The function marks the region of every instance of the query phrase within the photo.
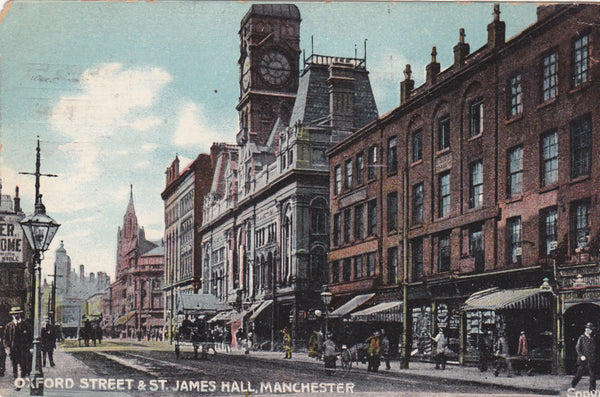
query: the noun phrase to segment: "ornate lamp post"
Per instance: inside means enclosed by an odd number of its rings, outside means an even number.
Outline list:
[[[325,307],[325,338],[327,338],[328,332],[328,318],[329,306],[331,302],[332,297],[332,293],[327,290],[325,290],[320,294]]]
[[[45,207],[42,203],[42,196],[39,192],[39,180],[40,176],[56,176],[40,174],[40,148],[38,139],[36,169],[36,173],[22,173],[36,176],[36,187],[35,210],[34,214],[26,217],[20,221],[23,230],[29,244],[34,252],[34,286],[33,284],[34,308],[33,312],[34,320],[34,331],[33,352],[35,359],[35,367],[31,377],[30,390],[30,395],[43,395],[43,386],[44,382],[41,361],[40,339],[41,295],[41,263],[43,252],[47,250],[60,225],[53,219],[46,214]]]

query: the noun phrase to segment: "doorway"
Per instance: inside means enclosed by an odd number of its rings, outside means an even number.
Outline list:
[[[578,338],[584,331],[585,323],[592,322],[596,327],[596,338],[598,338],[598,327],[600,327],[600,306],[593,303],[581,303],[568,308],[563,315],[564,321],[565,364],[565,370],[567,374],[574,374],[576,370],[577,360],[577,354],[575,348]]]

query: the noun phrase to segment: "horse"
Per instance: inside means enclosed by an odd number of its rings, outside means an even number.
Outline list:
[[[345,344],[342,348],[341,359],[342,368],[346,370],[350,370],[354,362],[358,364],[358,362],[362,362],[364,365],[367,361],[367,349],[368,345],[365,343],[358,343],[353,346],[349,348],[345,347]]]

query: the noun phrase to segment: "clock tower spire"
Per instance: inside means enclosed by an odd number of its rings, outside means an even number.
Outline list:
[[[290,117],[298,87],[300,48],[300,13],[297,7],[291,4],[254,4],[242,20],[239,33],[240,39],[240,57],[238,62],[240,73],[240,98],[237,107],[239,115],[239,130],[236,138],[239,145],[251,142],[261,145],[265,144],[276,120],[280,117],[286,125]]]

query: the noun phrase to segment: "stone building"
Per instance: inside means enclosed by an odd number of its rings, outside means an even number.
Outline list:
[[[402,300],[402,282],[406,276],[408,287],[409,326],[412,348],[425,355],[431,348],[427,338],[439,328],[445,329],[455,356],[465,363],[477,357],[477,344],[484,333],[506,331],[513,354],[520,331],[526,330],[532,350],[547,358],[555,370],[564,365],[570,371],[574,362],[574,344],[585,322],[598,318],[598,259],[600,210],[596,201],[600,169],[597,163],[600,134],[596,89],[600,76],[597,47],[600,7],[593,5],[556,5],[538,7],[538,21],[508,41],[498,5],[494,7],[494,19],[488,26],[488,40],[484,46],[471,53],[462,28],[454,52],[454,63],[442,71],[433,47],[424,85],[415,88],[409,64],[401,88],[401,105],[336,146],[330,151],[332,228],[329,285],[334,294],[347,299],[356,295],[376,294],[364,306]],[[398,313],[390,313],[389,323],[381,311],[381,326],[400,327]],[[361,317],[350,313],[350,319]]]
[[[133,192],[131,187],[129,202],[124,217],[123,224],[118,230],[115,282],[111,284],[103,299],[105,302],[107,294],[110,298],[110,305],[104,308],[103,316],[108,333],[115,336],[142,337],[152,328],[162,327],[163,313],[162,282],[164,271],[164,249],[162,241],[153,242],[146,239],[143,227],[139,226],[133,200]]]
[[[166,184],[161,196],[165,204],[165,268],[163,289],[164,293],[164,323],[166,327],[175,319],[177,298],[178,293],[197,293],[202,285],[203,278],[201,262],[202,255],[199,229],[202,223],[204,198],[211,185],[212,177],[212,167],[210,155],[201,154],[180,173],[178,156],[166,170]]]
[[[11,307],[19,306],[24,309],[26,318],[32,318],[32,299],[31,294],[33,253],[24,235],[20,222],[25,216],[20,206],[19,187],[15,187],[15,195],[13,199],[10,195],[2,194],[2,186],[0,180],[0,327],[12,320],[9,312]]]
[[[260,5],[252,5],[240,24],[240,74],[239,127],[236,144],[214,144],[211,150],[215,170],[211,189],[205,200],[203,224],[201,229],[203,250],[204,293],[213,293],[223,302],[231,304],[234,310],[220,318],[231,320],[233,334],[241,327],[246,331],[252,330],[256,343],[279,338],[278,332],[285,327],[291,328],[298,343],[305,338],[310,328],[317,326],[313,314],[322,305],[320,295],[325,278],[328,244],[328,166],[326,152],[328,148],[362,126],[377,118],[377,112],[364,59],[333,57],[314,54],[304,61],[300,72],[299,43],[300,13],[294,5],[278,4]]]

